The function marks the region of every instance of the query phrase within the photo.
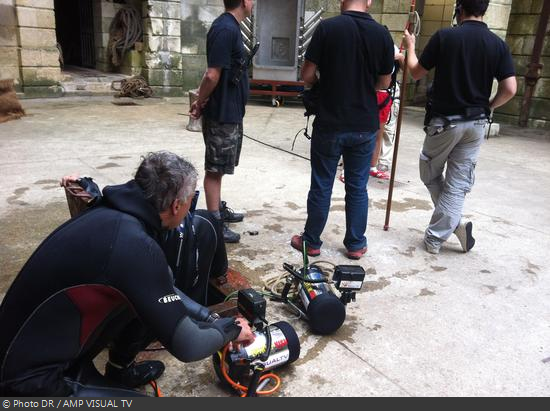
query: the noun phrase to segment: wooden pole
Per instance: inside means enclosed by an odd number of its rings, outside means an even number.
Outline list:
[[[404,97],[406,95],[407,87],[407,82],[408,69],[407,65],[408,61],[408,55],[406,55],[403,71],[403,79],[400,96],[401,100],[397,122],[396,132],[394,144],[394,150],[392,164],[391,175],[387,203],[384,230],[388,232],[391,211],[393,192],[397,165],[397,161],[401,130],[404,105]]]
[[[399,140],[401,136],[401,126],[403,123],[403,110],[405,107],[405,99],[407,96],[407,76],[409,73],[409,53],[405,52],[405,63],[403,69],[403,80],[401,83],[401,91],[399,95],[401,102],[399,106],[399,114],[397,117],[397,127],[395,131],[395,138],[393,150],[393,156],[390,181],[390,188],[388,192],[388,200],[386,206],[386,220],[384,223],[384,231],[388,231],[390,227],[390,221],[391,207],[393,195],[393,187],[395,183],[395,172],[397,169],[397,154],[399,150]],[[411,0],[411,7],[409,13],[409,19],[405,28],[405,30],[414,31],[414,21],[416,9],[416,0]],[[401,44],[400,51],[403,51],[403,41]]]
[[[397,161],[399,144],[402,125],[403,112],[404,108],[407,89],[408,63],[408,54],[406,51],[403,72],[403,77],[400,95],[401,100],[397,122],[396,132],[394,144],[394,150],[392,164],[391,175],[387,202],[385,222],[384,227],[384,231],[388,231],[391,211],[393,192],[394,185],[397,166]],[[409,18],[406,29],[410,31],[414,24],[415,9],[416,5],[416,0],[412,0],[410,9]]]

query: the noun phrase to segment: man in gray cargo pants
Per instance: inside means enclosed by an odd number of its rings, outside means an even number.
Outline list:
[[[491,112],[508,101],[515,95],[517,87],[513,62],[507,44],[489,30],[483,19],[490,0],[457,0],[455,12],[459,26],[440,30],[433,35],[418,60],[415,51],[415,37],[406,31],[404,38],[409,56],[407,64],[415,81],[426,75],[431,68],[436,68],[433,86],[426,108],[425,131],[426,135],[419,162],[421,178],[431,195],[435,208],[424,238],[426,249],[429,253],[438,254],[443,243],[454,233],[458,238],[464,252],[468,252],[475,244],[472,232],[473,222],[461,220],[466,193],[471,191],[474,181],[475,167]],[[498,81],[498,91],[494,98],[489,101],[494,78]],[[444,175],[445,164],[447,169]]]
[[[430,193],[435,207],[425,238],[426,246],[429,251],[439,250],[442,241],[447,239],[459,228],[457,234],[465,251],[469,251],[473,246],[475,241],[471,235],[472,223],[467,221],[461,225],[461,215],[466,194],[471,191],[475,178],[474,172],[479,152],[484,139],[487,120],[483,118],[478,120],[444,124],[448,118],[434,118],[426,128],[426,136],[419,160],[420,176]],[[443,177],[444,165],[447,164],[447,171]]]

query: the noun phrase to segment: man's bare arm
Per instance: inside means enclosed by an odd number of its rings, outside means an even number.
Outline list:
[[[190,109],[190,114],[192,118],[198,119],[202,115],[202,110],[205,106],[210,96],[217,86],[219,82],[221,75],[222,68],[215,67],[217,68],[208,68],[205,72],[202,79],[199,89],[199,93],[198,98],[192,105]]]
[[[415,38],[414,34],[410,34],[407,29],[405,30],[404,37],[404,43],[407,50],[407,65],[410,73],[414,80],[418,80],[425,76],[428,72],[419,62],[415,49]]]
[[[517,91],[517,81],[515,76],[511,76],[499,82],[497,92],[490,104],[490,109],[493,110],[507,103],[510,99],[514,97]]]
[[[302,80],[306,83],[306,85],[310,87],[314,85],[318,80],[316,72],[317,72],[317,65],[307,60],[305,60],[301,70],[301,76]]]

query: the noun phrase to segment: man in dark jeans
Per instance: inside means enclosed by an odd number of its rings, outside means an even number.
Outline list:
[[[473,186],[476,162],[486,133],[486,126],[491,112],[508,101],[515,95],[517,87],[514,66],[510,52],[505,42],[489,30],[483,19],[490,0],[458,0],[456,10],[459,26],[440,30],[433,35],[418,60],[415,51],[415,36],[405,32],[405,41],[409,55],[408,64],[413,78],[417,80],[425,76],[432,67],[436,69],[432,92],[428,102],[425,125],[426,134],[419,161],[420,177],[430,192],[435,208],[424,237],[424,243],[427,251],[432,254],[438,254],[443,243],[454,233],[458,238],[464,252],[468,252],[475,244],[472,232],[472,222],[463,220],[462,215],[465,197]],[[498,82],[498,91],[494,98],[489,101],[495,77]]]
[[[319,81],[320,93],[319,109],[314,122],[311,144],[311,182],[307,205],[308,216],[303,234],[292,236],[291,247],[301,251],[305,240],[309,256],[319,256],[322,243],[320,238],[327,221],[333,185],[339,160],[342,155],[346,169],[345,187],[346,193],[346,231],[344,242],[347,258],[360,259],[367,251],[367,240],[365,236],[368,213],[368,200],[367,185],[371,160],[379,124],[376,90],[389,88],[394,61],[394,50],[393,41],[388,31],[381,25],[375,22],[367,12],[372,0],[343,0],[341,4],[342,15],[323,21],[316,30],[307,51],[301,74],[305,84],[312,85]],[[316,70],[321,74],[318,80]]]
[[[248,98],[249,86],[247,68],[247,58],[240,29],[240,22],[251,15],[254,0],[224,0],[225,12],[214,21],[207,35],[207,60],[208,66],[200,85],[197,100],[191,105],[190,116],[197,119],[203,116],[203,133],[205,144],[205,171],[204,186],[207,208],[217,218],[225,223],[242,221],[244,216],[227,208],[226,202],[221,202],[221,187],[223,175],[234,174],[234,169],[239,163],[243,134],[242,123]],[[234,243],[240,241],[240,235],[232,231],[224,224],[223,231],[225,242]]]

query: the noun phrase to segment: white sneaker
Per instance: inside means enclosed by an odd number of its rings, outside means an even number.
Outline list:
[[[454,233],[457,237],[461,245],[464,252],[469,252],[473,248],[475,244],[475,240],[472,235],[473,224],[469,221],[461,221]]]

